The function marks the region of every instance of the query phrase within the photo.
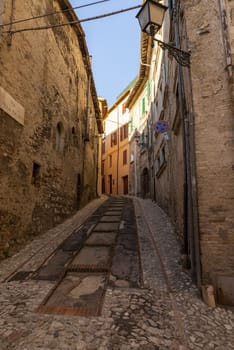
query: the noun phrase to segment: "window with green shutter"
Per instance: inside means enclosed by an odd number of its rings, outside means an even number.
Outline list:
[[[144,108],[146,107],[145,104],[145,98],[143,98],[142,101],[142,116],[144,114],[146,109]]]

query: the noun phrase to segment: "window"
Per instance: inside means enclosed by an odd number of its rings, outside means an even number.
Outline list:
[[[157,155],[156,172],[157,177],[159,177],[161,175],[167,164],[166,154],[165,145],[162,145],[160,150],[159,151]]]
[[[145,113],[146,109],[145,102],[145,98],[143,98],[142,100],[142,104],[141,108],[142,106],[141,114],[143,115]]]
[[[106,153],[105,152],[105,139],[102,143],[102,154]]]
[[[63,153],[64,149],[65,138],[65,134],[63,125],[60,121],[57,125],[56,130],[56,151],[61,152],[59,153]]]
[[[141,147],[144,148],[148,146],[148,136],[145,132],[144,130],[141,135]]]
[[[109,167],[112,167],[112,155],[109,155]]]
[[[130,120],[129,124],[130,132],[132,132],[134,128],[133,125],[133,117],[131,117]]]
[[[115,146],[116,144],[117,146],[117,131],[116,131],[112,133],[111,136],[111,147]]]
[[[32,184],[37,185],[39,184],[40,176],[40,170],[41,166],[38,163],[34,162],[33,161],[32,177]]]
[[[106,162],[102,161],[101,168],[101,174],[103,177],[104,173],[104,167],[105,163]]]
[[[127,150],[124,150],[123,153],[123,165],[126,165],[127,163]]]
[[[78,140],[75,127],[73,125],[71,132],[71,142],[73,146],[77,146],[78,144]]]
[[[173,8],[173,1],[171,0],[168,1],[168,5],[170,12],[171,12]]]
[[[122,141],[128,137],[128,123],[126,124],[120,128],[120,141]]]

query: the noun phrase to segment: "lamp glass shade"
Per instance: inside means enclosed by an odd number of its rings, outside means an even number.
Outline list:
[[[142,7],[136,16],[139,22],[142,31],[151,34],[151,29],[150,31],[151,26],[154,26],[154,29],[156,33],[161,27],[163,22],[165,12],[167,9],[167,7],[161,4],[154,0],[146,0]]]

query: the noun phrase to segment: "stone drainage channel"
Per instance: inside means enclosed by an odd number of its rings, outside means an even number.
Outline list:
[[[29,279],[51,281],[55,282],[54,288],[50,292],[36,311],[41,313],[45,313],[88,316],[100,316],[101,314],[105,293],[107,287],[118,288],[131,287],[136,288],[140,286],[141,282],[141,273],[138,240],[134,209],[133,204],[131,199],[118,197],[110,197],[84,224],[81,228],[72,232],[70,236],[66,239],[40,267],[36,272],[17,272],[10,280],[18,280],[23,281]]]

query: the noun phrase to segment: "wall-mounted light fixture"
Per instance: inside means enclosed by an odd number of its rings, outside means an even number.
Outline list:
[[[152,39],[152,47],[154,47],[154,41],[156,41],[160,47],[164,50],[168,50],[170,54],[174,57],[179,64],[186,67],[190,67],[190,53],[182,50],[173,45],[164,42],[160,40],[155,38],[155,35],[161,27],[163,23],[164,17],[167,7],[161,4],[155,0],[146,0],[142,6],[140,10],[136,16],[139,22],[142,31],[150,35]]]

